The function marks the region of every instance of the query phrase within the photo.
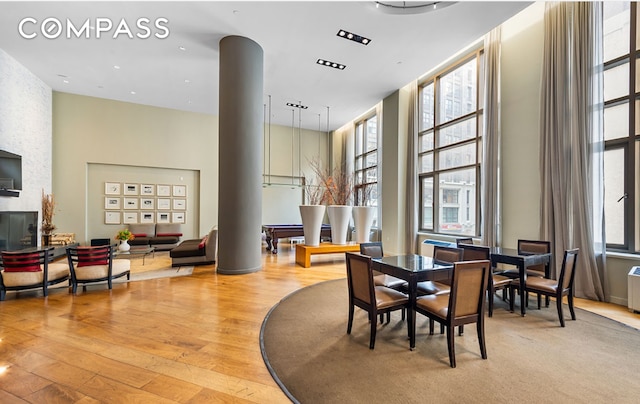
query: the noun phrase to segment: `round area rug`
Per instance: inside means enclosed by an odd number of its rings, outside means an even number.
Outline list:
[[[417,314],[416,350],[410,352],[405,323],[398,312],[393,313],[389,324],[378,325],[375,350],[368,350],[369,328],[366,312],[356,307],[351,336],[346,333],[348,314],[348,295],[346,278],[317,284],[292,293],[273,307],[263,322],[260,339],[263,358],[273,377],[292,401],[303,403],[406,403],[513,402],[558,403],[637,402],[640,383],[637,373],[640,363],[640,331],[586,311],[576,309],[577,321],[571,321],[568,309],[565,305],[566,328],[560,327],[555,305],[537,310],[533,297],[526,318],[508,311],[505,303],[496,298],[494,316],[486,319],[485,328],[488,360],[481,360],[475,325],[468,325],[463,336],[455,336],[457,368],[450,368],[445,334],[428,334],[428,320]]]

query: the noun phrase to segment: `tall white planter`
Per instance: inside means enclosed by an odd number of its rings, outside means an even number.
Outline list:
[[[302,221],[305,241],[305,245],[312,246],[318,246],[320,243],[322,223],[326,207],[323,205],[300,205],[299,208]]]
[[[347,205],[331,205],[327,207],[327,211],[331,227],[332,237],[332,243],[342,245],[347,244],[347,237],[351,215],[352,207]]]
[[[353,206],[353,214],[355,230],[355,239],[356,243],[365,243],[370,241],[370,231],[372,226],[376,208],[371,206]]]

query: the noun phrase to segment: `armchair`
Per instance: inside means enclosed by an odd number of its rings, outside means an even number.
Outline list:
[[[5,300],[7,291],[15,291],[38,288],[42,288],[43,295],[48,296],[48,286],[69,280],[69,269],[67,265],[63,264],[50,262],[52,258],[54,247],[44,249],[28,251],[29,252],[1,252],[2,261],[0,264],[3,268],[0,272],[0,301]]]
[[[79,284],[83,284],[83,290],[86,291],[86,284],[107,281],[108,288],[112,290],[112,281],[117,278],[125,276],[130,280],[130,261],[123,259],[113,260],[113,245],[106,246],[84,247],[71,247],[67,248],[68,266],[71,272],[71,277],[72,291],[75,295]]]

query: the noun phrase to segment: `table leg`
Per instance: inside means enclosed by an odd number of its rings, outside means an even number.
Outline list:
[[[272,239],[269,232],[266,232],[266,241],[267,245],[266,249],[267,251],[271,251],[272,247]]]
[[[519,271],[520,293],[521,316],[526,316],[526,301],[527,293],[525,292],[526,278],[526,267],[523,262],[519,264]]]
[[[410,302],[409,311],[407,314],[408,329],[410,342],[410,350],[415,350],[416,330],[416,313],[415,309],[417,292],[417,283],[415,279],[408,281],[409,289],[409,300]]]
[[[278,254],[277,253],[278,237],[273,237],[272,241],[273,247],[272,253],[274,254]]]

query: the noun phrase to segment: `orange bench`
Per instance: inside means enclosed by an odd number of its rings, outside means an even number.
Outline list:
[[[306,268],[311,267],[311,255],[320,254],[342,253],[347,252],[359,252],[360,250],[359,244],[350,244],[340,245],[328,243],[320,243],[320,246],[309,246],[302,244],[296,244],[296,263]]]

